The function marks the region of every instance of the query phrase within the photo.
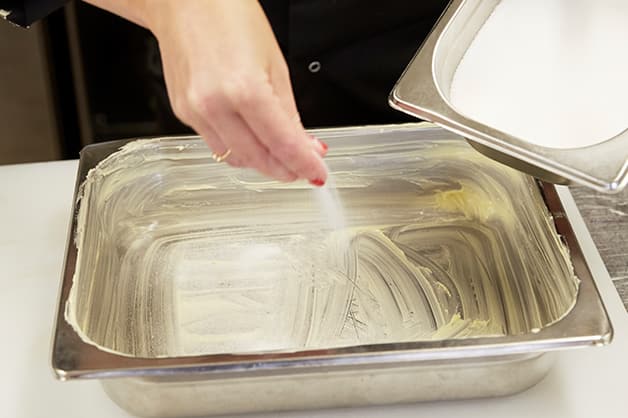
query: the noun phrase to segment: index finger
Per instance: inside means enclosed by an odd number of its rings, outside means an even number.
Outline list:
[[[241,115],[261,142],[275,158],[301,178],[304,178],[317,185],[323,185],[327,178],[327,169],[320,155],[314,151],[310,143],[311,139],[305,130],[288,115],[279,98],[274,92],[271,85],[266,84],[255,89],[246,100],[239,104]]]

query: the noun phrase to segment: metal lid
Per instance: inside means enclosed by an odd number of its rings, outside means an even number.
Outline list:
[[[579,148],[559,149],[540,146],[521,139],[459,113],[449,101],[449,93],[455,71],[475,36],[499,2],[484,2],[480,0],[453,0],[411,62],[389,96],[391,106],[404,112],[432,122],[467,138],[477,150],[496,160],[550,182],[565,184],[575,182],[602,192],[611,193],[621,191],[628,183],[628,128],[614,137],[594,145]]]

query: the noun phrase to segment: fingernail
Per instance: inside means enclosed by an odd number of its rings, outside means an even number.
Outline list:
[[[328,150],[328,146],[324,141],[320,140],[318,140],[320,144],[325,152],[325,154]]]
[[[311,180],[308,182],[312,185],[319,187],[323,186],[325,183],[325,181],[321,179],[313,179],[315,180]]]

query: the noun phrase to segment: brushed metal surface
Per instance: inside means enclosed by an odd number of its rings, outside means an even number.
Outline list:
[[[602,194],[583,187],[570,187],[570,190],[603,260],[611,278],[614,283],[627,310],[628,310],[628,190],[612,195]]]
[[[556,353],[526,354],[482,359],[458,360],[430,364],[423,362],[367,368],[357,367],[324,369],[289,373],[241,377],[231,376],[205,379],[188,375],[173,377],[108,379],[102,381],[103,388],[110,398],[127,411],[135,415],[147,417],[185,417],[254,412],[280,411],[410,403],[424,401],[464,399],[503,396],[523,391],[542,380],[554,364]]]

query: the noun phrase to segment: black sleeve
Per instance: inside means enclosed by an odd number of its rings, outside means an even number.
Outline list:
[[[0,16],[18,25],[26,27],[49,14],[62,6],[70,0],[0,0]]]

